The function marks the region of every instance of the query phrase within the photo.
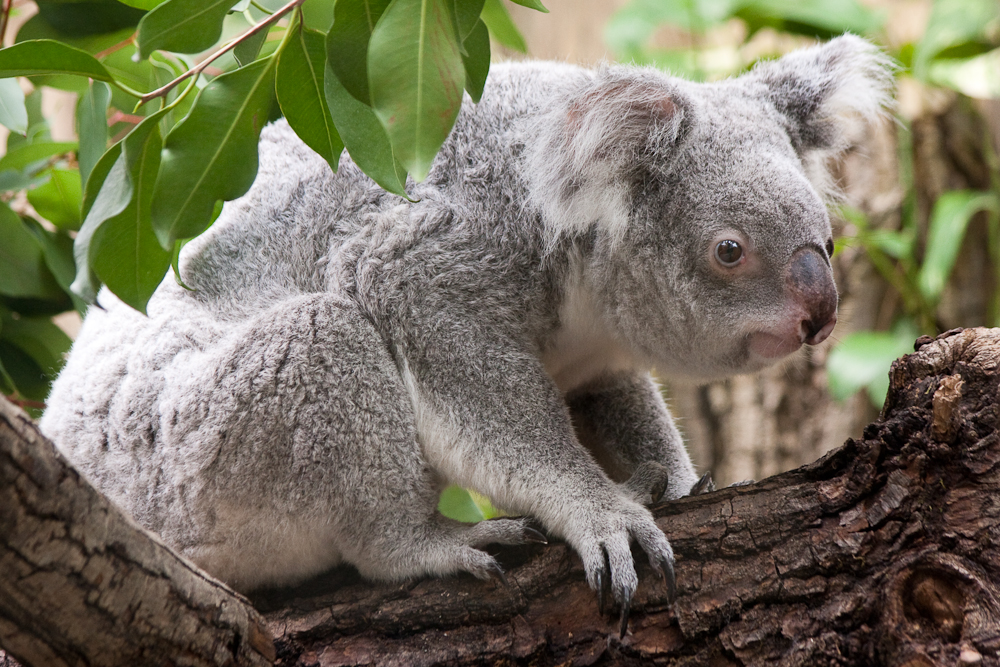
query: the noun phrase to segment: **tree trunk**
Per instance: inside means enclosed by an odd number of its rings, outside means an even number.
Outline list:
[[[274,660],[274,647],[260,616],[243,598],[177,555],[115,507],[76,472],[22,411],[0,397],[0,646],[27,665],[47,667],[61,665],[107,665],[135,667],[142,665],[267,665]],[[0,665],[13,664],[0,650]]]
[[[883,416],[855,439],[810,465],[759,482],[659,505],[653,513],[676,549],[679,596],[673,605],[641,557],[638,563],[641,584],[633,605],[628,634],[619,640],[617,618],[601,616],[576,556],[563,544],[506,548],[497,553],[507,569],[508,586],[464,576],[383,586],[366,582],[344,567],[291,590],[260,592],[253,597],[276,641],[278,665],[573,665],[604,664],[877,666],[1000,665],[1000,329],[971,329],[918,340],[918,352],[895,363]],[[0,644],[33,665],[76,664],[226,663],[233,653],[264,662],[250,647],[233,651],[234,642],[263,637],[241,600],[116,516],[72,470],[56,471],[54,453],[23,416],[5,408],[0,434],[3,513],[0,517]],[[203,626],[167,614],[160,609],[175,601]],[[239,616],[220,639],[208,639],[206,627]],[[97,635],[116,637],[102,640],[108,653],[82,653],[84,647],[100,646]],[[88,561],[108,568],[102,580]],[[42,489],[57,500],[42,501]]]

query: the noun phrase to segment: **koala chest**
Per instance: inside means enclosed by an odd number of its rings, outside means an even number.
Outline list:
[[[637,369],[642,365],[634,354],[620,339],[604,319],[594,301],[592,294],[578,281],[573,282],[569,287],[559,313],[559,325],[541,355],[541,360],[547,372],[564,395],[605,375]]]

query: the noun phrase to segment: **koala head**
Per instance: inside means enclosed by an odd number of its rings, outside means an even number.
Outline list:
[[[828,160],[846,147],[846,137],[861,123],[882,113],[893,82],[891,62],[867,41],[848,35],[758,66],[746,75],[719,83],[699,84],[671,78],[653,70],[611,67],[597,73],[551,114],[549,129],[529,152],[527,165],[534,180],[532,195],[554,236],[571,235],[592,239],[587,260],[588,281],[604,315],[628,344],[664,372],[703,380],[757,370],[799,349],[802,344],[817,344],[828,337],[836,322],[837,294],[829,261],[834,247],[825,201],[835,194],[827,168]]]

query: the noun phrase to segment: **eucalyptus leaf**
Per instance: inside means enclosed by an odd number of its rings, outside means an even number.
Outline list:
[[[152,204],[153,226],[162,247],[172,249],[175,240],[199,235],[208,225],[216,200],[228,201],[243,195],[253,183],[258,167],[257,148],[259,135],[270,111],[274,87],[275,58],[271,56],[217,77],[200,92],[189,114],[166,137]]]
[[[447,137],[460,110],[465,82],[465,72],[452,18],[452,4],[447,0],[394,0],[375,27],[369,45],[369,81],[372,106],[387,132],[396,158],[418,181],[426,177],[437,152]]]
[[[892,332],[859,331],[845,336],[839,344],[831,350],[827,360],[828,385],[832,396],[838,400],[844,400],[863,388],[867,388],[870,401],[876,407],[881,407],[885,400],[889,382],[888,375],[892,362],[902,355],[913,351],[913,343],[919,333],[911,321],[904,319],[897,323]]]
[[[0,203],[0,239],[4,239],[0,246],[0,294],[14,297],[48,299],[65,298],[57,282],[46,265],[42,248],[17,214],[6,204]]]
[[[262,29],[239,43],[233,50],[233,55],[237,62],[241,67],[246,65],[255,60],[267,38],[269,31]]]
[[[460,39],[466,40],[479,21],[486,0],[454,0],[454,11],[455,21]]]
[[[0,331],[0,362],[22,396],[32,400],[45,400],[50,384],[62,366],[64,358],[71,345],[71,339],[48,318],[30,317],[12,317],[8,312],[0,313],[2,324]]]
[[[92,206],[110,171],[120,155],[123,145],[119,142],[111,146],[99,160],[93,169],[87,183],[84,188],[81,210],[81,218],[86,219]]]
[[[491,59],[489,33],[485,24],[480,20],[469,34],[464,43],[466,53],[462,57],[466,75],[465,88],[474,102],[478,103],[481,98],[489,71]]]
[[[331,168],[336,171],[344,145],[337,131],[326,100],[324,81],[326,62],[325,35],[300,25],[291,27],[298,32],[290,38],[279,55],[276,74],[275,87],[278,101],[289,124],[299,137],[330,164]]]
[[[513,3],[532,9],[545,13],[549,13],[549,10],[542,5],[542,3],[537,0],[511,0]]]
[[[991,26],[995,26],[1000,19],[1000,4],[993,0],[935,0],[925,33],[916,45],[913,56],[913,70],[915,77],[926,78],[931,61],[941,52],[971,42],[988,42]]]
[[[70,288],[76,274],[76,270],[73,250],[74,240],[65,231],[59,230],[53,232],[46,229],[40,224],[30,219],[22,220],[40,245],[46,265],[62,290],[70,296],[75,309],[83,315],[86,310],[86,303],[76,295],[72,293]]]
[[[527,45],[522,35],[513,22],[506,8],[500,0],[486,0],[481,13],[481,18],[488,28],[491,36],[504,46],[521,53],[527,53]]]
[[[442,515],[455,520],[467,523],[475,523],[485,520],[484,515],[469,493],[464,489],[456,485],[450,485],[443,490],[439,500],[438,509]]]
[[[358,100],[370,106],[371,101],[368,76],[368,54],[371,35],[377,23],[390,3],[390,0],[337,0],[334,6],[334,20],[327,37],[326,47],[328,63],[345,89]]]
[[[82,76],[101,81],[114,82],[112,76],[98,60],[84,51],[53,40],[44,39],[21,42],[0,50],[0,78],[58,73]]]
[[[61,229],[74,230],[79,228],[81,221],[80,215],[82,196],[79,173],[75,170],[54,167],[46,171],[49,176],[47,182],[27,192],[27,198],[39,215]]]
[[[937,303],[953,268],[969,222],[974,214],[982,210],[1000,211],[1000,202],[996,194],[969,190],[946,192],[936,201],[931,214],[928,231],[927,249],[918,278],[918,286],[926,301],[933,306]]]
[[[153,232],[150,217],[150,205],[162,147],[159,130],[159,120],[168,110],[163,109],[144,120],[128,135],[104,156],[94,171],[95,176],[104,172],[100,188],[89,205],[84,223],[76,238],[74,250],[77,266],[77,275],[72,287],[73,292],[88,301],[94,300],[98,284],[103,281],[122,301],[143,312],[150,296],[162,278],[169,263],[169,252],[161,248]],[[113,157],[114,161],[109,168],[108,163]]]
[[[165,0],[117,0],[121,3],[134,8],[145,10],[151,10],[167,1]]]
[[[953,59],[937,59],[930,64],[927,74],[927,79],[935,84],[953,89],[967,96],[982,99],[1000,99],[1000,48],[971,58]]]
[[[122,301],[144,314],[147,303],[169,267],[172,253],[160,247],[150,221],[150,209],[155,181],[160,162],[160,153],[162,146],[157,117],[142,122],[149,123],[148,129],[138,127],[132,132],[138,136],[125,138],[123,156],[128,165],[132,194],[129,204],[121,213],[106,220],[97,227],[90,242],[88,255],[91,266],[101,281]]]
[[[357,100],[344,87],[331,69],[328,61],[324,79],[325,96],[337,130],[355,164],[385,190],[408,198],[405,189],[405,170],[401,169],[395,159],[388,136],[371,107]]]
[[[218,41],[222,33],[223,22],[234,0],[168,0],[145,15],[139,25],[137,34],[140,58],[146,58],[155,50],[160,49],[182,53],[198,53],[210,47]]]
[[[38,168],[44,167],[44,161],[56,156],[68,153],[77,150],[77,142],[43,142],[23,145],[0,158],[0,172],[7,170],[23,171],[42,163]]]
[[[79,180],[84,185],[93,167],[107,149],[108,135],[107,113],[111,96],[110,86],[102,82],[92,80],[87,91],[80,99],[77,111],[77,118],[79,142],[78,158],[79,166]]]
[[[28,115],[25,103],[25,96],[21,87],[15,78],[0,79],[0,123],[13,132],[25,135],[28,129]]]

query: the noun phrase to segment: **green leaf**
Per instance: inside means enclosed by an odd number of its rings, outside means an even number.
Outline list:
[[[25,103],[25,96],[16,78],[0,79],[0,123],[12,131],[24,135],[28,132],[28,115]]]
[[[970,97],[982,99],[1000,99],[1000,48],[971,58],[934,60],[929,67],[926,79],[935,84],[950,88]]]
[[[238,44],[233,50],[233,55],[240,67],[244,66],[255,60],[267,38],[269,30],[261,30]]]
[[[87,185],[82,208],[84,221],[75,239],[74,251],[77,275],[70,287],[73,294],[88,303],[92,303],[96,298],[100,280],[90,265],[89,254],[90,241],[96,229],[103,221],[121,213],[128,206],[132,196],[132,187],[127,162],[122,156],[122,142],[118,142],[108,150],[95,167]]]
[[[537,0],[511,0],[513,3],[532,9],[545,13],[549,13],[549,10],[542,5],[542,3]]]
[[[136,137],[126,136],[123,157],[128,165],[133,197],[124,211],[106,220],[97,227],[90,242],[88,255],[92,268],[102,282],[121,300],[144,314],[147,303],[164,276],[170,264],[171,253],[160,246],[150,222],[150,208],[154,184],[159,166],[162,143],[156,116],[142,122],[149,123],[148,130],[140,124],[132,134],[140,133]]]
[[[373,31],[369,46],[369,82],[373,109],[388,133],[396,159],[419,181],[426,177],[437,152],[447,137],[460,110],[465,81],[465,72],[451,14],[451,3],[447,0],[394,0]]]
[[[465,87],[474,102],[478,103],[481,98],[489,71],[490,63],[490,45],[488,29],[482,21],[478,21],[475,28],[469,34],[464,43],[466,53],[462,57],[466,76]]]
[[[832,37],[848,31],[858,34],[871,34],[878,30],[884,22],[883,17],[853,0],[812,0],[806,3],[799,0],[745,0],[736,3],[734,15],[746,21],[751,32],[767,26],[796,34],[801,34],[812,37]]]
[[[277,65],[275,86],[278,101],[289,124],[299,137],[330,164],[331,168],[336,172],[343,146],[326,101],[324,82],[326,57],[325,37],[322,33],[299,26],[293,28],[298,34],[292,36],[281,51]]]
[[[91,175],[84,189],[81,211],[81,218],[86,218],[109,172],[121,153],[122,145],[119,141],[113,145],[104,153],[91,171]]]
[[[454,5],[453,9],[459,37],[460,37],[464,42],[480,20],[481,15],[485,0],[454,0]]]
[[[325,96],[337,130],[355,164],[385,190],[407,198],[405,188],[406,172],[397,163],[387,134],[372,109],[352,96],[339,81],[327,62],[324,80]]]
[[[77,147],[76,142],[39,142],[21,146],[0,158],[0,172],[7,170],[23,171],[30,167],[34,167],[54,156],[60,155],[74,151]],[[39,169],[45,165],[39,165]]]
[[[150,218],[150,206],[162,148],[158,123],[167,110],[163,109],[143,121],[117,145],[118,151],[109,150],[94,171],[95,175],[106,170],[106,174],[88,212],[82,228],[76,238],[74,250],[77,266],[77,275],[72,287],[73,292],[90,302],[96,295],[97,285],[102,281],[123,301],[143,312],[150,296],[162,278],[169,264],[170,252],[162,249],[154,234]],[[115,155],[114,163],[108,169],[107,162]]]
[[[46,265],[42,248],[17,214],[12,211],[6,204],[0,204],[0,239],[4,239],[0,246],[0,294],[14,297],[48,299],[64,298],[58,284]]]
[[[46,264],[62,290],[71,297],[74,307],[81,315],[85,313],[87,303],[71,292],[71,286],[76,274],[76,270],[73,250],[74,240],[65,232],[60,230],[53,232],[47,230],[42,225],[31,219],[23,219],[26,225],[41,247]]]
[[[198,53],[210,47],[218,41],[222,33],[223,22],[234,0],[168,0],[148,13],[139,24],[138,29],[139,56],[146,59],[154,50],[160,49],[182,53]]]
[[[513,50],[523,53],[527,53],[527,46],[523,37],[513,22],[506,8],[500,0],[486,0],[481,14],[481,18],[488,28],[491,36],[504,46]]]
[[[827,360],[828,382],[831,394],[837,400],[844,400],[863,388],[867,388],[870,400],[875,407],[881,407],[885,400],[889,382],[888,373],[892,362],[904,354],[912,352],[914,340],[919,335],[915,325],[910,321],[905,319],[898,322],[892,332],[861,331],[847,335],[830,353]]]
[[[145,12],[123,6],[114,0],[36,0],[40,17],[59,34],[61,39],[104,34],[117,31],[124,28],[134,28]]]
[[[963,240],[967,226],[973,215],[982,210],[1000,212],[1000,201],[995,193],[989,193],[967,190],[946,192],[935,203],[930,218],[926,254],[918,276],[918,286],[926,301],[933,307],[938,301],[953,267]]]
[[[101,81],[114,82],[113,78],[104,66],[95,58],[84,51],[53,40],[46,39],[21,42],[0,50],[0,78],[59,73],[83,76]]]
[[[110,87],[106,83],[92,81],[87,91],[81,98],[78,106],[77,115],[79,143],[78,159],[79,165],[79,179],[84,185],[93,167],[104,153],[107,147],[108,135],[107,113],[111,95]]]
[[[1000,4],[993,0],[935,0],[925,33],[916,46],[913,57],[913,67],[914,75],[919,78],[927,77],[930,63],[939,53],[972,42],[989,43],[990,25],[995,25],[1000,18]]]
[[[176,239],[197,236],[207,227],[215,202],[232,200],[244,194],[251,187],[257,172],[257,147],[259,135],[270,111],[274,86],[275,57],[271,56],[216,78],[201,91],[189,115],[167,135],[152,204],[153,226],[162,247],[171,249]]]
[[[79,173],[75,170],[56,168],[48,169],[49,178],[47,182],[27,192],[27,198],[39,215],[61,229],[74,230],[79,228],[81,221],[80,215],[82,196]]]
[[[145,10],[151,10],[167,1],[165,0],[117,0],[121,3],[134,8]]]
[[[326,46],[328,57],[327,61],[338,79],[346,90],[358,100],[370,105],[370,99],[368,69],[368,53],[371,34],[391,0],[337,0],[334,9],[334,21],[327,36]]]
[[[438,507],[439,512],[446,517],[459,521],[469,523],[476,523],[481,521],[485,518],[482,512],[468,492],[457,485],[449,485],[441,494]]]
[[[43,400],[47,396],[50,384],[63,365],[65,356],[71,345],[71,340],[49,318],[13,317],[9,312],[0,312],[2,323],[0,330],[0,362],[22,396],[32,400]]]

